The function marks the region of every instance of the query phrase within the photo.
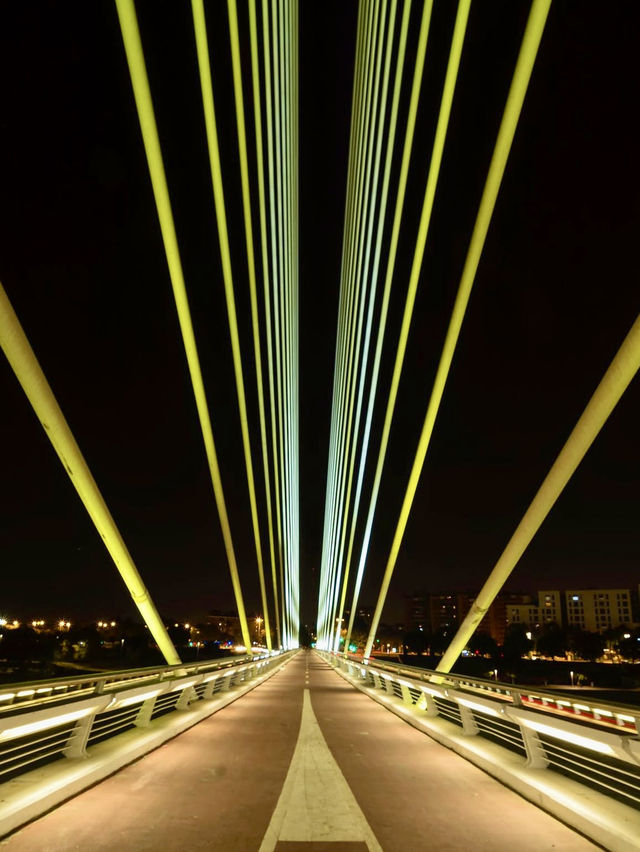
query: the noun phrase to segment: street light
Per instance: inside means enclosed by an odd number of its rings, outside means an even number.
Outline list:
[[[256,635],[258,644],[260,643],[261,635],[261,625],[263,621],[262,617],[258,616],[255,620],[256,628]]]

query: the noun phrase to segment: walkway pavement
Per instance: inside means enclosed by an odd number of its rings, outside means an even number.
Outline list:
[[[257,689],[140,760],[0,842],[2,852],[40,852],[159,850],[174,852],[205,849],[220,852],[416,852],[424,850],[493,850],[584,852],[598,848],[350,686],[316,655],[302,651],[281,671]]]

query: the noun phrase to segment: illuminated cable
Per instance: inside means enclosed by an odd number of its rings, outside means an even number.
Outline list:
[[[409,282],[385,421],[374,490],[375,498],[371,505],[371,520],[375,511],[379,484],[385,457],[410,327],[433,207],[446,136],[470,8],[470,0],[460,0],[453,33],[447,69],[432,152],[416,244]],[[366,654],[370,653],[393,568],[389,562],[383,579],[366,646]]]
[[[371,228],[377,192],[371,186],[373,177],[374,139],[382,133],[376,133],[376,120],[378,109],[380,76],[382,71],[382,64],[387,3],[382,0],[377,38],[373,33],[371,73],[369,78],[365,103],[367,133],[363,135],[363,162],[360,192],[356,214],[358,233],[353,248],[351,279],[359,295],[359,307],[354,319],[349,356],[350,367],[346,382],[346,404],[343,423],[346,434],[342,457],[342,483],[341,504],[336,518],[335,585],[333,593],[331,625],[332,630],[331,645],[334,643],[333,635],[340,639],[340,622],[337,615],[347,523],[351,494],[353,467],[359,427],[359,418],[354,421],[354,410],[359,371],[364,377],[368,353],[361,349],[365,310],[368,295],[371,304],[371,286],[367,294],[368,277],[363,266],[370,253]]]
[[[380,361],[392,279],[394,273],[400,227],[417,113],[433,4],[432,0],[425,0],[422,15],[408,112],[396,203],[391,236],[384,291],[374,363],[374,373],[377,383],[377,371]],[[381,444],[374,483],[361,551],[353,594],[350,618],[345,644],[347,644],[352,632],[356,609],[364,572],[381,473],[386,447]],[[375,386],[372,380],[369,407],[371,414],[375,398]],[[371,417],[368,410],[367,421]]]
[[[208,147],[224,285],[240,419],[242,440],[249,493],[251,516],[266,634],[270,646],[271,642],[268,630],[268,614],[262,552],[249,433],[248,421],[235,301],[220,159],[206,25],[203,0],[192,0],[192,10]]]
[[[422,468],[468,301],[513,139],[549,9],[551,0],[534,0],[520,50],[489,170],[461,280],[417,451],[382,583],[365,650],[365,657],[370,654],[377,628]],[[416,281],[419,274],[419,267],[416,272]]]
[[[380,108],[378,115],[378,127],[372,181],[371,200],[366,238],[366,249],[362,274],[364,280],[368,279],[371,256],[373,229],[375,218],[377,194],[380,175],[380,164],[388,94],[391,60],[395,29],[396,0],[392,0],[390,12]],[[370,345],[374,309],[377,290],[377,275],[372,275],[369,296],[369,302],[363,347],[363,363],[361,368],[353,430],[355,437],[352,446],[349,468],[346,502],[349,506],[352,490],[359,433]],[[344,618],[344,611],[349,573],[349,560],[345,564],[339,605],[336,614],[336,630],[333,645],[334,650],[339,650],[341,628]],[[344,556],[348,516],[345,511],[339,557],[340,565]],[[384,220],[386,209],[386,197],[381,199],[381,205],[378,215],[379,222]],[[354,527],[358,508],[354,500],[351,528]]]
[[[369,398],[361,447],[357,481],[345,567],[340,613],[340,619],[343,615],[355,536],[356,526],[364,478],[375,396],[379,371],[392,279],[387,276],[382,301],[378,326],[378,334],[369,392]],[[406,48],[408,27],[411,9],[411,0],[405,0],[397,55],[394,88],[392,99],[379,213],[372,273],[372,281],[377,285],[378,274],[386,212],[399,103]],[[351,612],[345,640],[345,654],[348,653],[355,613],[354,608]],[[366,347],[368,348],[372,316],[368,318]]]
[[[251,643],[226,507],[209,413],[185,286],[157,129],[133,0],[116,0],[117,8],[144,144],[173,291],[208,462],[239,618],[244,643],[249,648]]]
[[[640,315],[634,323],[596,390],[507,545],[437,667],[437,671],[448,672],[453,665],[560,495],[630,383],[640,368]]]
[[[267,509],[272,575],[275,580],[275,562],[267,445],[266,424],[262,380],[262,364],[260,344],[256,278],[250,196],[248,162],[240,57],[240,48],[238,32],[237,10],[235,0],[228,0],[228,8],[234,89],[240,158],[241,182],[249,278],[250,300],[260,427],[261,444]],[[267,600],[263,572],[259,571],[264,612],[265,637],[268,650],[272,650]],[[277,598],[274,603],[277,611]],[[280,622],[276,613],[276,622]]]
[[[181,661],[162,621],[80,450],[4,290],[0,283],[0,344],[11,366],[49,439],[116,566],[130,594],[168,665],[178,665]]]
[[[356,262],[360,240],[362,207],[366,202],[366,189],[367,155],[370,125],[373,72],[380,3],[366,5],[369,11],[365,27],[359,31],[363,36],[363,48],[357,52],[359,72],[355,79],[356,107],[354,113],[351,162],[353,166],[352,193],[345,219],[345,238],[343,256],[341,289],[347,292],[347,305],[346,320],[341,329],[339,371],[337,375],[337,396],[334,400],[333,415],[336,420],[336,442],[332,450],[332,461],[334,468],[334,478],[327,559],[329,581],[325,631],[329,643],[334,632],[336,600],[339,580],[337,558],[338,538],[345,498],[345,467],[350,439],[349,421],[351,401],[350,389],[354,365],[354,348],[356,337],[357,318],[361,316],[364,300],[360,293],[361,288],[356,273]]]
[[[274,498],[279,509],[279,497],[277,493],[277,451],[275,431],[275,415],[273,393],[273,379],[272,348],[270,322],[271,313],[269,288],[270,284],[267,238],[266,204],[262,134],[262,119],[260,97],[260,81],[255,0],[249,0],[249,18],[254,115],[258,176],[258,187],[263,284],[265,307],[265,330],[267,341],[268,367],[271,413],[272,450],[274,469]],[[264,430],[263,445],[263,463],[265,470],[265,483],[269,529],[269,539],[275,611],[277,643],[279,647],[283,647],[281,632],[280,615],[281,608],[279,596],[276,559],[269,475],[268,454],[266,447],[266,429],[264,425],[264,398],[262,392],[262,379],[259,383],[259,406],[261,403],[261,430]]]

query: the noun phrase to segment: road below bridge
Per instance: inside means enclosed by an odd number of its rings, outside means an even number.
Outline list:
[[[281,670],[260,687],[154,751],[0,842],[2,852],[136,850],[215,850],[231,852],[337,852],[429,850],[498,850],[583,852],[597,847],[446,748],[440,745],[349,685],[314,653],[301,651]]]

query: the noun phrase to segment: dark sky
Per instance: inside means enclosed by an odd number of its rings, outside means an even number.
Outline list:
[[[0,13],[2,101],[0,117],[2,207],[0,277],[156,604],[168,616],[196,618],[210,608],[232,606],[231,589],[114,3],[67,1],[4,4]],[[553,4],[390,593],[388,617],[402,616],[402,595],[415,589],[477,589],[492,567],[639,310],[637,249],[640,226],[638,93],[640,6],[635,2],[557,2]],[[356,2],[303,0],[300,5],[300,439],[302,618],[314,618],[321,551],[357,13]],[[373,602],[405,488],[528,9],[525,2],[497,0],[473,4],[375,524],[363,600]],[[247,605],[258,611],[257,577],[189,3],[146,0],[137,6],[185,273]],[[0,362],[2,475],[0,493],[1,615],[107,618],[133,611],[127,592],[4,358]],[[635,380],[509,581],[513,589],[639,583],[638,493],[640,386]],[[377,450],[456,6],[440,0],[435,4],[376,414],[373,450]],[[226,3],[207,3],[213,73],[256,471],[261,480]],[[415,53],[421,4],[415,3],[410,28],[409,69]],[[241,39],[248,45],[245,5],[240,3]],[[401,127],[408,105],[408,82],[402,100]],[[261,513],[266,554],[266,513]],[[245,54],[245,94],[250,91]]]

